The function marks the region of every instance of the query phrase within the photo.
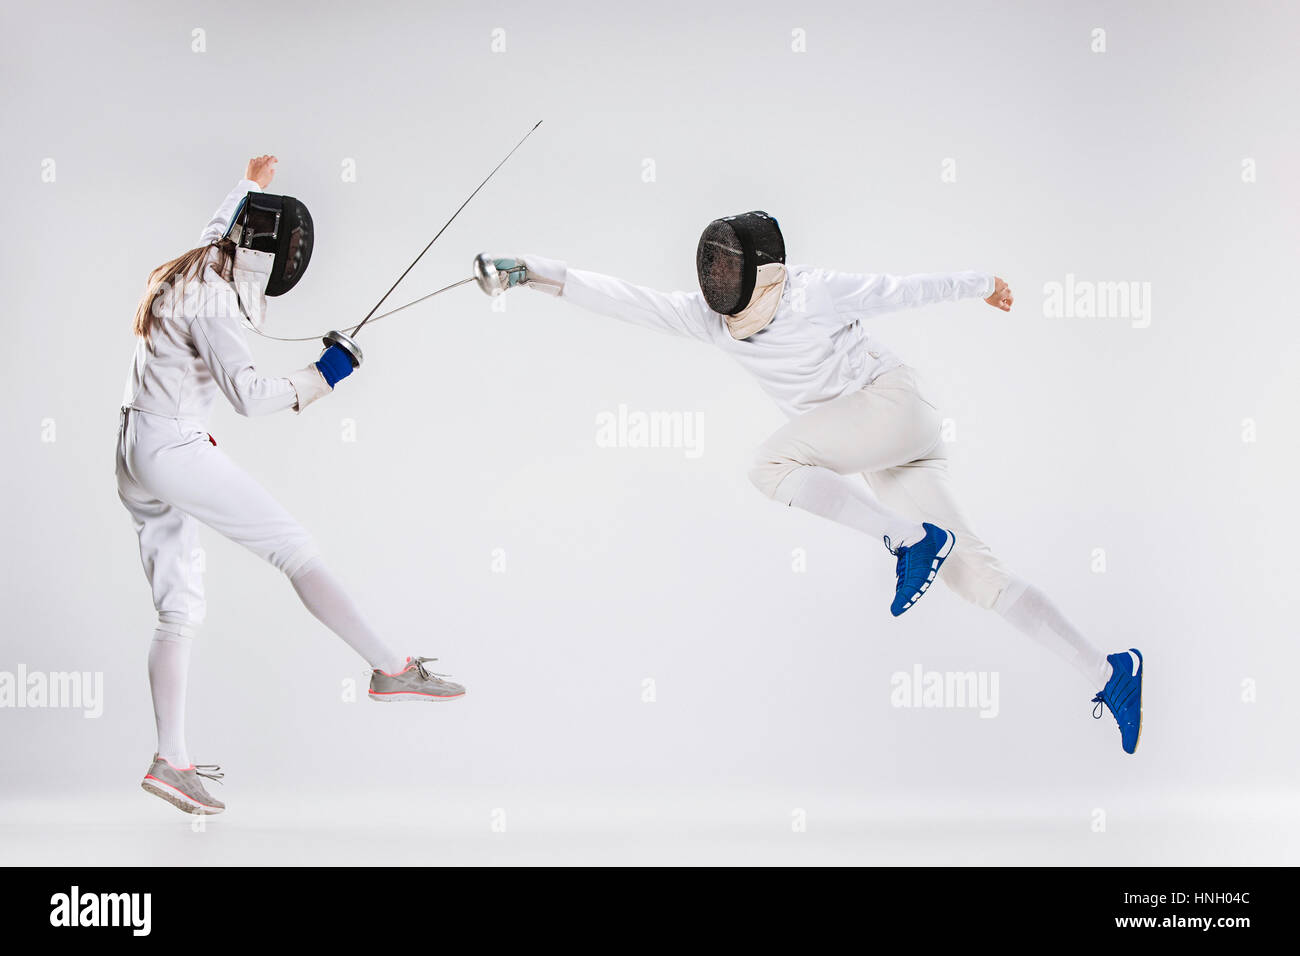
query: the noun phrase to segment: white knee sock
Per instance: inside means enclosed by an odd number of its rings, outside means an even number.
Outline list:
[[[355,650],[372,667],[388,672],[398,672],[405,666],[406,658],[395,651],[370,629],[360,612],[339,583],[319,559],[313,559],[290,578],[292,585],[305,606],[314,616]]]
[[[777,489],[778,500],[849,527],[876,538],[888,537],[890,547],[896,548],[912,544],[926,536],[922,525],[886,508],[878,502],[862,481],[843,477],[828,469],[818,466],[804,466],[796,469],[783,479]]]
[[[148,670],[157,730],[157,751],[160,756],[179,768],[190,767],[190,762],[184,741],[185,731],[184,725],[189,664],[191,652],[191,639],[161,630],[157,630],[151,643],[148,659]]]
[[[1110,677],[1112,669],[1104,653],[1091,644],[1084,635],[1073,626],[1046,594],[1036,587],[1017,578],[1002,591],[994,605],[994,610],[1015,627],[1041,645],[1048,648],[1074,666],[1095,689],[1103,688]]]

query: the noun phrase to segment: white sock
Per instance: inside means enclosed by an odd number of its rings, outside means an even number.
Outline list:
[[[1072,665],[1097,689],[1104,687],[1111,675],[1112,668],[1104,653],[1098,649],[1066,619],[1060,610],[1043,591],[1017,577],[1002,591],[994,605],[994,610],[1015,627],[1039,644],[1050,649]]]
[[[184,725],[189,665],[191,652],[191,638],[157,629],[151,642],[148,660],[148,670],[157,730],[157,754],[178,768],[188,768],[190,763],[184,740],[185,730]]]
[[[405,666],[406,657],[398,654],[370,629],[360,612],[339,583],[319,559],[312,559],[289,580],[305,606],[313,615],[357,652],[371,667],[392,673],[399,671]]]
[[[854,529],[878,539],[888,537],[890,547],[895,548],[911,545],[925,537],[925,531],[921,525],[882,506],[861,480],[851,480],[821,466],[803,466],[792,471],[778,486],[776,499]]]

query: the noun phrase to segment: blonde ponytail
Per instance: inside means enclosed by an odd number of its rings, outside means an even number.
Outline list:
[[[158,267],[150,273],[147,288],[139,303],[133,324],[133,333],[147,341],[150,337],[156,315],[157,300],[172,286],[179,288],[188,281],[201,279],[203,270],[212,249],[217,248],[218,256],[215,266],[220,275],[228,276],[234,255],[234,242],[227,237],[213,243],[195,248]]]

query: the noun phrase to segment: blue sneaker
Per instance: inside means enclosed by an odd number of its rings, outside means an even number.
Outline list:
[[[1112,675],[1106,685],[1092,700],[1097,705],[1092,715],[1099,720],[1103,703],[1115,718],[1121,732],[1123,750],[1133,755],[1140,739],[1142,716],[1142,670],[1143,658],[1139,649],[1133,648],[1125,652],[1108,655],[1107,660],[1112,666]]]
[[[896,570],[897,580],[895,597],[891,605],[891,613],[897,617],[914,605],[928,589],[933,582],[942,564],[950,553],[955,543],[955,536],[950,532],[929,523],[922,523],[927,536],[912,545],[892,549],[888,536],[884,540],[887,548],[897,557]]]

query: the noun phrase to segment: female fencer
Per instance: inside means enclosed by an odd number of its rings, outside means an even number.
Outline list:
[[[900,276],[844,273],[786,264],[783,238],[776,220],[760,211],[713,221],[702,234],[696,254],[700,291],[666,294],[605,275],[568,268],[564,262],[530,255],[518,259],[478,257],[479,284],[492,295],[519,284],[559,297],[597,313],[719,346],[751,374],[791,419],[760,448],[749,474],[763,494],[881,539],[897,560],[893,616],[911,610],[937,578],[966,600],[997,612],[1013,626],[1067,659],[1096,688],[1094,717],[1108,707],[1119,727],[1124,751],[1134,753],[1141,730],[1142,654],[1135,648],[1107,656],[1094,646],[1041,590],[1012,573],[973,532],[951,489],[940,417],[915,372],[866,330],[865,321],[887,311],[976,297],[1005,312],[1012,308],[1013,294],[1003,279],[981,272]]]
[[[133,519],[145,572],[158,617],[147,660],[156,722],[157,751],[141,786],[188,813],[219,814],[225,805],[208,793],[202,780],[222,777],[217,765],[192,763],[186,746],[184,725],[191,640],[205,613],[197,526],[203,523],[261,557],[285,574],[307,609],[365,659],[372,670],[368,696],[377,701],[440,701],[460,698],[465,690],[425,667],[432,658],[404,656],[375,632],[318,555],[310,536],[276,500],[222,451],[208,432],[206,423],[218,392],[243,416],[261,415],[292,408],[298,412],[328,393],[354,369],[354,356],[338,344],[330,345],[313,365],[283,377],[261,375],[255,367],[245,337],[245,323],[259,330],[265,318],[267,296],[281,295],[296,285],[309,263],[313,242],[312,219],[301,201],[263,192],[274,176],[277,158],[265,155],[249,160],[244,178],[230,192],[203,231],[197,247],[153,270],[134,320],[136,348],[122,406],[116,458],[116,479],[120,498]]]

